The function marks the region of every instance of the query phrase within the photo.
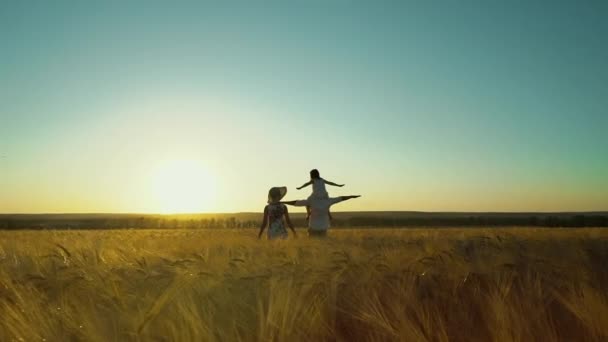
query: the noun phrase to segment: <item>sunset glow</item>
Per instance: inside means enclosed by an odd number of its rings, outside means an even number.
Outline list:
[[[166,162],[156,169],[152,176],[151,189],[152,187],[154,195],[153,197],[157,204],[157,211],[164,214],[207,212],[213,203],[215,196],[216,180],[202,162],[195,160],[175,160]]]

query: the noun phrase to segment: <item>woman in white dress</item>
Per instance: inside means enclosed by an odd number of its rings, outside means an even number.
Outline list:
[[[263,232],[267,225],[268,225],[267,235],[269,240],[280,238],[284,239],[288,237],[288,233],[285,227],[285,222],[296,237],[296,232],[290,219],[287,207],[285,204],[280,203],[281,199],[285,196],[287,189],[286,187],[274,187],[269,190],[268,197],[268,203],[265,207],[263,221],[259,231],[258,238],[261,238]]]

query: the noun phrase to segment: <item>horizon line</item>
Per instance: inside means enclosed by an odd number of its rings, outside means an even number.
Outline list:
[[[608,214],[608,210],[595,210],[573,211],[430,211],[408,210],[352,210],[350,211],[332,211],[332,213],[417,213],[440,214]],[[170,216],[203,215],[218,215],[241,214],[260,214],[256,211],[240,211],[236,212],[200,212],[178,213],[141,212],[28,212],[30,213],[22,212],[4,213],[0,212],[1,216],[10,215],[147,215]],[[293,214],[300,214],[298,211]]]

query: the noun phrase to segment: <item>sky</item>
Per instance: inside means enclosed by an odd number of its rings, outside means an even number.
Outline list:
[[[608,19],[608,1],[129,1],[1,1],[0,6],[0,213],[133,212],[223,212],[262,211],[271,186],[288,186],[287,199],[306,198],[312,189],[295,190],[309,179],[308,171],[316,167],[324,178],[346,186],[328,188],[330,195],[362,194],[361,198],[337,205],[334,210],[499,211],[579,211],[608,210]]]

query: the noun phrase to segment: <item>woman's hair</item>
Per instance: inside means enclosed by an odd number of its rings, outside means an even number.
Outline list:
[[[320,175],[318,170],[316,169],[314,169],[310,171],[310,175],[311,179],[316,179],[320,178]]]

